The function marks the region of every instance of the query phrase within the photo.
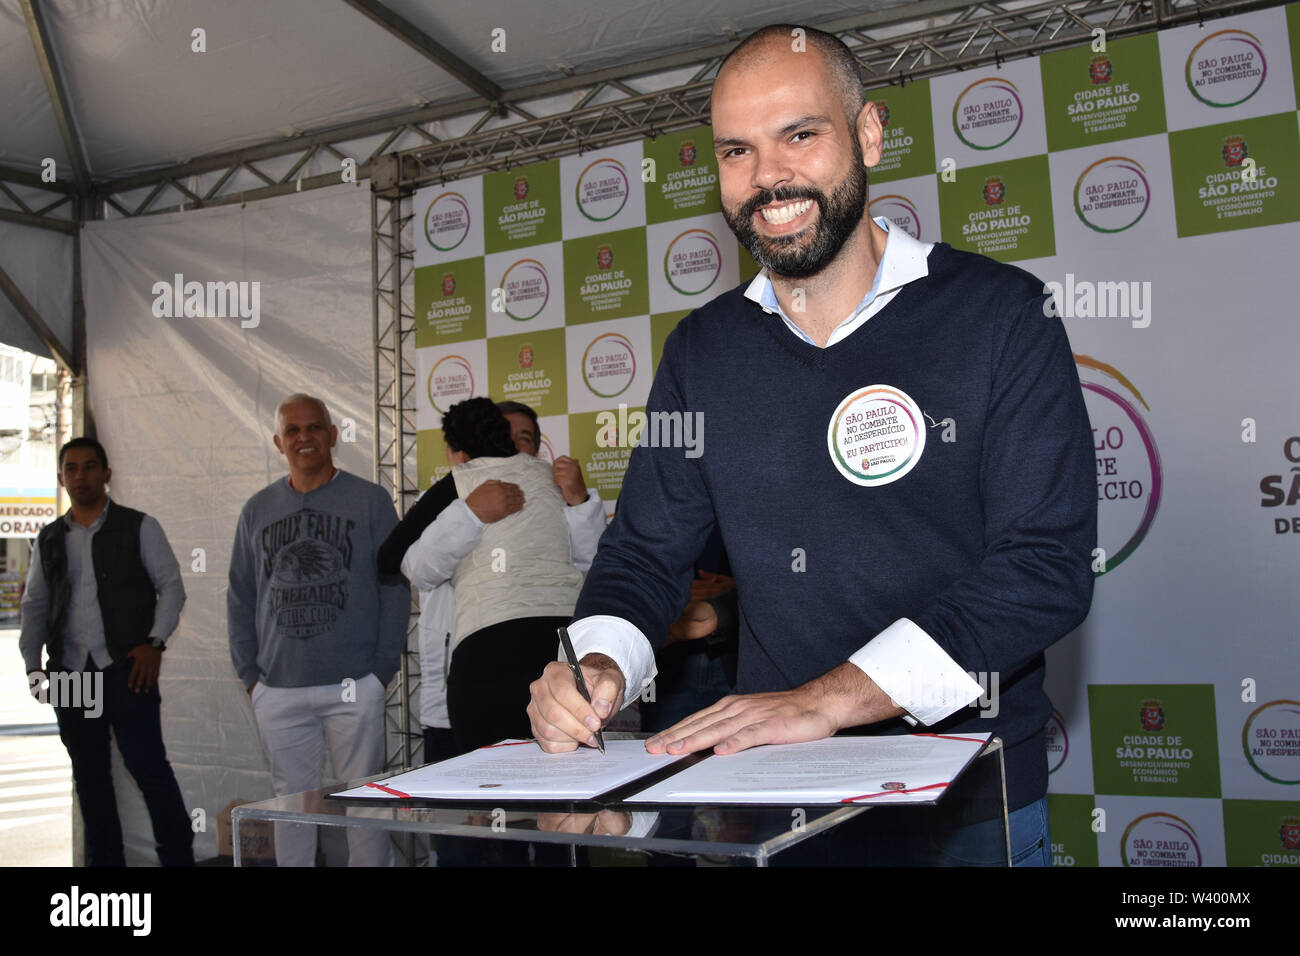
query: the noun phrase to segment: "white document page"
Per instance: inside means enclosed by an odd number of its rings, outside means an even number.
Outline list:
[[[681,756],[647,754],[643,740],[607,740],[605,754],[587,746],[565,754],[545,754],[535,741],[508,741],[363,786],[337,793],[333,796],[383,799],[410,798],[460,800],[588,800],[676,762]]]
[[[628,803],[690,804],[695,803],[740,804],[834,803],[889,804],[934,802],[989,739],[990,733],[942,736],[916,735],[865,737],[834,737],[806,743],[762,746],[731,755],[712,756],[627,799]]]

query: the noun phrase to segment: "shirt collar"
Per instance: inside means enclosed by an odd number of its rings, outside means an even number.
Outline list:
[[[102,525],[112,504],[111,497],[106,495],[106,502],[104,507],[95,520],[90,526],[83,526],[76,522],[72,515],[71,508],[63,517],[68,529],[83,528],[92,533],[98,530]]]
[[[888,233],[886,246],[877,270],[872,286],[849,318],[858,313],[879,295],[893,290],[928,275],[928,256],[933,247],[933,243],[924,243],[914,238],[902,228],[892,228],[893,224],[886,217],[876,217],[872,220]],[[744,295],[767,310],[785,316],[779,304],[767,269],[763,268],[746,289]]]
[[[318,486],[318,488],[311,490],[319,490],[319,488],[324,487],[334,481],[343,470],[334,465],[334,470],[331,476],[324,485]],[[291,474],[285,477],[286,483],[289,489],[301,494],[311,493],[309,492],[299,492],[293,484]]]

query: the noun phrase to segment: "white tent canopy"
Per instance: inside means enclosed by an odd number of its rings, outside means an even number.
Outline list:
[[[49,0],[42,3],[91,175],[114,178],[340,123],[461,98],[473,91],[460,80],[341,0]],[[654,4],[560,0],[534,5],[500,0],[455,5],[405,0],[388,0],[384,5],[464,61],[472,70],[504,89],[561,76],[561,70],[588,71],[727,41],[730,34],[782,19],[815,22],[906,4],[910,0],[751,2],[736,0],[669,0]],[[44,157],[55,157],[63,179],[71,171],[18,0],[0,2],[0,81],[11,94],[0,105],[0,163],[35,171]],[[192,52],[194,30],[205,30],[207,53]],[[504,31],[504,52],[493,52],[494,31]]]
[[[44,165],[53,160],[60,188],[93,192],[124,178],[416,109],[481,97],[488,101],[540,82],[725,44],[760,25],[782,19],[820,23],[897,7],[930,7],[907,0],[803,0],[751,3],[740,0],[671,0],[653,5],[560,0],[536,5],[497,0],[455,6],[410,0],[70,0],[0,0],[0,115],[0,182],[12,195],[0,195],[0,212],[42,208],[58,195],[36,186]],[[41,235],[0,220],[0,265],[70,356],[74,347],[71,244],[64,234]],[[0,341],[48,355],[49,351],[9,296],[0,296]],[[499,116],[497,125],[572,107],[587,91],[577,86],[563,97]],[[471,129],[473,115],[420,125],[430,138],[451,139]],[[298,176],[338,172],[340,156],[324,149],[294,171]],[[79,217],[70,202],[48,214],[49,219],[84,220],[115,212],[87,201]],[[265,187],[267,181],[246,168],[236,168],[224,190]],[[357,139],[348,153],[361,163],[385,138],[375,135]],[[191,177],[188,188],[204,194],[228,168]],[[290,154],[263,167],[262,176],[282,177],[295,159]],[[386,144],[391,150],[423,141],[413,130]],[[656,89],[662,78],[629,82],[638,90]],[[131,205],[151,192],[144,187],[126,195]]]

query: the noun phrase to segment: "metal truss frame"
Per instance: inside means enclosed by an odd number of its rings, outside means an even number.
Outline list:
[[[410,364],[414,346],[412,210],[410,189],[393,189],[385,192],[371,191],[372,302],[374,419],[373,436],[374,473],[376,482],[392,496],[400,513],[404,513],[408,496],[415,493],[416,455],[416,407],[411,395],[417,376]],[[414,638],[419,606],[413,605],[396,682],[386,699],[386,770],[407,769],[423,762],[423,740],[418,719],[419,657]]]
[[[825,25],[852,48],[860,63],[864,87],[869,91],[990,64],[996,64],[1091,42],[1095,31],[1103,30],[1107,41],[1181,23],[1194,22],[1274,4],[1273,0],[1071,0],[1023,6],[1012,3],[977,2],[942,15],[943,23],[885,36],[871,26],[844,24]],[[479,130],[451,141],[403,151],[401,157],[419,168],[409,184],[419,186],[611,146],[708,121],[708,100],[716,70],[733,43],[709,55],[689,81],[670,88],[640,94],[623,82],[609,80],[593,85],[574,110],[485,130],[487,116],[480,117]],[[956,6],[941,0],[900,9]],[[619,98],[595,104],[611,89]]]

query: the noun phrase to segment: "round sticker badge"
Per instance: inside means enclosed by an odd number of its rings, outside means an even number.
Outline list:
[[[905,392],[887,385],[872,385],[852,392],[840,403],[830,421],[827,439],[831,460],[844,477],[861,486],[877,486],[892,483],[907,475],[920,459],[925,446],[926,432],[923,415],[919,407]]]

